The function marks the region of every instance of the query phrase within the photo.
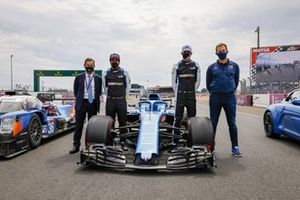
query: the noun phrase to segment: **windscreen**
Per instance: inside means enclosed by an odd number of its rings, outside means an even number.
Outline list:
[[[1,114],[11,112],[20,111],[24,110],[24,107],[22,102],[14,102],[4,101],[0,101],[0,112]]]
[[[148,102],[139,102],[139,107],[141,111],[151,111],[151,104]]]

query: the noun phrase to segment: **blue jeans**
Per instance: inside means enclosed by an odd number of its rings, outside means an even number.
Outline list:
[[[226,116],[227,122],[229,129],[230,137],[232,145],[233,146],[238,146],[238,133],[236,123],[236,98],[234,93],[230,93],[232,94],[211,94],[210,96],[209,103],[210,113],[210,117],[214,131],[215,135],[216,133],[219,118],[221,111],[222,107],[224,109]]]

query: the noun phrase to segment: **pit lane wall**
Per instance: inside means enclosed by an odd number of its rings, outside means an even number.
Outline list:
[[[272,104],[281,102],[285,97],[285,94],[283,93],[271,93],[267,94],[263,94],[241,95],[237,95],[237,105],[242,106],[249,106],[265,108],[270,105]],[[199,102],[203,104],[208,104],[209,102],[209,94],[204,94],[206,95],[201,94],[199,95],[197,95],[197,102]]]
[[[281,102],[284,99],[285,95],[284,93],[270,93],[268,94],[262,94],[244,95],[238,95],[237,98],[237,104],[243,106],[249,106],[262,107],[264,108],[272,104]]]
[[[272,93],[268,94],[262,94],[242,95],[237,95],[237,104],[241,106],[250,106],[266,108],[267,106],[272,104],[281,102],[284,99],[285,95],[284,93]],[[75,101],[71,99],[74,98],[73,93],[66,93],[61,95],[62,99],[66,99],[61,102],[61,100],[57,100],[61,103],[58,104],[73,104]],[[207,103],[208,105],[209,95],[197,95],[197,100],[199,100],[201,104],[202,103]],[[129,104],[132,103],[132,104],[136,103],[136,97],[134,96],[128,96],[127,100]],[[100,100],[103,103],[107,102],[106,101],[106,97],[101,95]],[[173,99],[171,104],[173,104],[174,106],[175,101],[174,97]]]

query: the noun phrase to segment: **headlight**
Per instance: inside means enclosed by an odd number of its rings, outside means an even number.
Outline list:
[[[0,131],[1,134],[7,134],[12,132],[13,126],[15,124],[16,120],[15,116],[14,118],[4,118],[1,120]]]

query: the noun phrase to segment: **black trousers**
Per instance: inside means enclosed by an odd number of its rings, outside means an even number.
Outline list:
[[[187,114],[188,118],[197,116],[196,115],[196,100],[195,93],[177,93],[176,103],[175,114],[175,121],[174,126],[180,128],[181,122],[183,118],[184,108],[185,106],[187,110]],[[175,131],[175,133],[178,133],[178,131]]]
[[[73,145],[76,147],[80,147],[80,142],[82,134],[82,130],[84,125],[84,122],[86,118],[86,114],[88,114],[88,121],[92,116],[97,114],[97,107],[95,101],[95,99],[92,104],[89,103],[87,99],[84,99],[82,104],[80,110],[76,110],[76,116],[75,114],[76,123],[75,130],[73,138]]]
[[[106,115],[109,116],[110,116],[115,120],[116,115],[117,115],[119,124],[119,127],[128,125],[127,124],[127,102],[125,98],[125,97],[121,99],[116,99],[108,98],[106,102]],[[126,131],[126,129],[122,129],[121,128],[120,133],[125,133]]]

